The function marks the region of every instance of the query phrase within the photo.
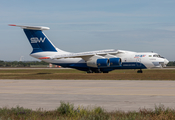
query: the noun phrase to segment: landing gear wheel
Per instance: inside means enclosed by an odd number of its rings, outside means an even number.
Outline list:
[[[96,73],[101,73],[100,69],[96,69],[95,72]]]
[[[141,69],[136,72],[138,73],[143,73],[143,71]]]
[[[103,71],[103,73],[108,73],[108,71]]]
[[[93,73],[93,71],[92,70],[88,70],[87,73]]]

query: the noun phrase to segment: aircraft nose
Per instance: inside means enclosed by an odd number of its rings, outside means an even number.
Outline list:
[[[166,59],[164,61],[165,66],[166,65],[170,62]]]

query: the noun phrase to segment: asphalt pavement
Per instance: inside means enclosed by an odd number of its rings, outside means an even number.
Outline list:
[[[158,106],[161,104],[166,107],[175,108],[175,81],[153,81],[147,80],[149,81],[129,80],[0,80],[0,107],[16,107],[17,105],[35,110],[39,108],[43,108],[45,110],[53,110],[59,107],[61,101],[73,103],[75,107],[81,106],[88,107],[100,106],[109,111],[120,110],[127,111],[131,111],[135,110],[137,111],[141,108],[154,109],[156,104]]]

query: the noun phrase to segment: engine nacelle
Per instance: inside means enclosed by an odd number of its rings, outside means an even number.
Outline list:
[[[103,57],[108,58],[110,62],[110,67],[121,66],[122,62],[121,58],[119,58],[114,55],[106,54],[108,55],[104,55]]]
[[[121,66],[122,62],[121,58],[109,58],[110,64],[111,67],[120,66]]]
[[[122,62],[121,59],[111,55],[109,56],[110,55],[103,57],[104,56],[95,55],[93,56],[92,57],[87,60],[89,61],[86,61],[87,65],[87,66],[97,68],[114,67],[121,66]],[[110,57],[111,58],[106,58],[106,57]]]
[[[110,60],[105,58],[103,59],[96,59],[88,61],[87,62],[87,66],[92,67],[99,68],[108,67],[110,65],[109,61]]]
[[[92,67],[99,68],[108,67],[110,65],[109,61],[110,60],[106,58],[98,55],[96,55],[92,56],[87,62],[86,60],[87,66]]]
[[[104,67],[108,67],[110,65],[109,60],[110,59],[97,59],[97,65],[99,68]]]

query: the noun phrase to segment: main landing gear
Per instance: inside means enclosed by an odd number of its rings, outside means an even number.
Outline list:
[[[92,70],[88,70],[87,73],[93,73],[93,71]]]
[[[103,71],[103,73],[108,73],[108,71]]]
[[[143,73],[142,69],[141,69],[136,72],[138,73]]]
[[[92,70],[90,69],[86,72],[89,73],[94,73],[92,72],[97,73],[108,73],[110,71],[102,71],[99,69]]]
[[[95,72],[96,73],[101,73],[100,69],[96,69]]]
[[[90,69],[86,72],[89,73],[94,73],[92,72],[97,73],[101,73],[100,69],[98,69],[92,70]]]

